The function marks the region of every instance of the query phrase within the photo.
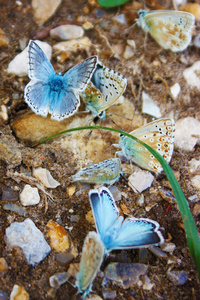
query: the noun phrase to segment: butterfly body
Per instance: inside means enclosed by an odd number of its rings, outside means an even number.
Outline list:
[[[93,281],[99,269],[103,259],[105,250],[104,246],[97,233],[95,232],[89,232],[85,239],[83,248],[82,253],[80,265],[80,269],[77,275],[76,280],[76,285],[78,288],[79,293],[82,293],[82,299],[86,299],[85,298],[91,291]]]
[[[173,151],[174,134],[175,128],[174,121],[173,119],[163,118],[164,119],[159,119],[138,128],[130,133],[132,135],[144,142],[154,149],[169,163],[171,159]],[[138,142],[122,134],[119,141],[119,147],[123,150],[117,153],[120,157],[123,156],[127,159],[137,164],[141,167],[148,170],[158,173],[162,171],[162,167],[155,157],[142,145]]]
[[[51,64],[39,46],[34,42],[30,40],[28,47],[28,75],[31,80],[25,88],[24,95],[25,101],[35,113],[46,117],[49,112],[51,114],[51,118],[60,121],[74,114],[77,110],[80,104],[79,92],[85,89],[85,88],[89,82],[96,67],[97,61],[97,57],[95,56],[87,59],[69,70],[62,76],[61,73],[56,74]]]
[[[119,215],[119,210],[116,205],[113,196],[107,188],[103,187],[100,191],[96,190],[90,190],[89,195],[90,202],[92,209],[95,221],[96,227],[102,241],[107,252],[111,251],[115,249],[125,249],[147,247],[151,245],[157,245],[163,242],[164,240],[161,233],[159,231],[159,224],[155,221],[143,218],[138,219],[136,218],[128,218],[124,219],[123,217]]]
[[[96,184],[107,184],[111,185],[112,184],[119,179],[121,172],[121,162],[119,158],[112,158],[107,160],[100,162],[96,164],[92,164],[87,167],[84,168],[71,177],[73,181],[78,181]]]
[[[94,117],[98,116],[99,118],[104,119],[106,115],[105,110],[112,106],[123,93],[126,89],[127,81],[123,76],[109,69],[102,65],[103,64],[98,63],[97,67],[92,77],[91,82],[87,87],[82,93],[81,96],[86,105],[86,110],[91,112]]]
[[[191,35],[195,20],[194,16],[190,13],[182,11],[153,11],[149,12],[145,10],[141,9],[138,11],[139,15],[139,19],[137,19],[137,23],[144,31],[149,33],[156,41],[162,48],[171,50],[173,52],[177,52],[182,51],[187,48],[191,41],[192,37]]]

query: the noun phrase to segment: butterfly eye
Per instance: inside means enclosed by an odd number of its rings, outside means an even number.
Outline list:
[[[125,135],[121,134],[120,133],[120,137],[123,137]]]

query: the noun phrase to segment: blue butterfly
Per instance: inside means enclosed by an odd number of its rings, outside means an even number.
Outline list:
[[[94,56],[87,59],[69,70],[62,76],[61,73],[55,74],[53,67],[41,49],[35,42],[31,40],[28,46],[28,75],[31,80],[25,88],[24,95],[25,101],[35,113],[46,117],[49,112],[51,114],[51,118],[60,121],[73,115],[77,110],[80,104],[80,100],[79,93],[85,89],[91,78],[96,67],[98,57]]]
[[[103,187],[100,192],[96,189],[90,190],[89,195],[90,202],[92,209],[95,221],[96,227],[102,241],[103,242],[107,252],[116,249],[142,248],[154,245],[158,245],[164,242],[164,239],[160,231],[158,231],[160,225],[155,221],[149,219],[141,218],[128,218],[124,219],[123,217],[119,215],[119,210],[116,205],[113,196],[107,188]]]

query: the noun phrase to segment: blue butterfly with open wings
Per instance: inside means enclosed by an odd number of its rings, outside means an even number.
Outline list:
[[[107,253],[113,250],[121,249],[140,248],[148,247],[154,245],[158,245],[164,242],[164,238],[159,230],[160,225],[155,221],[149,219],[141,218],[127,218],[124,220],[123,216],[119,216],[119,210],[116,205],[113,197],[111,193],[107,188],[103,187],[100,191],[96,190],[90,190],[89,195],[90,202],[92,209],[94,217],[97,230],[104,245]]]
[[[30,40],[28,47],[28,75],[31,80],[25,87],[24,95],[25,101],[34,112],[43,116],[46,117],[49,112],[51,114],[51,118],[60,121],[73,115],[77,110],[80,104],[80,98],[79,93],[85,89],[91,78],[96,67],[98,59],[97,56],[90,57],[69,70],[63,75],[60,73],[56,74],[51,64],[39,46],[34,41]]]

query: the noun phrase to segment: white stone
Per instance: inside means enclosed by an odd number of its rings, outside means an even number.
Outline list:
[[[142,113],[144,113],[155,117],[158,118],[162,117],[162,115],[160,109],[156,103],[154,101],[147,93],[143,92],[142,93]]]
[[[192,117],[185,117],[187,118],[179,119],[176,123],[175,138],[174,142],[175,148],[180,149],[186,151],[192,151],[198,141],[198,140],[200,136],[200,122],[196,119]]]
[[[9,63],[7,71],[10,74],[14,74],[21,77],[24,76],[26,76],[28,74],[27,65],[27,48],[29,47],[27,47],[19,54]],[[42,42],[38,40],[33,41],[40,47],[50,61],[51,58],[52,52],[52,47],[48,44],[46,42]]]
[[[68,24],[64,25],[62,25],[52,29],[51,31],[50,29],[50,36],[53,38],[61,40],[68,40],[80,38],[84,35],[84,31],[82,27],[80,26]]]
[[[43,168],[39,167],[41,168],[34,169],[33,171],[33,175],[42,182],[43,185],[48,188],[55,188],[61,184],[53,178],[51,174],[47,169]]]
[[[154,177],[149,171],[145,171],[141,170],[142,171],[137,171],[130,175],[128,179],[128,184],[137,194],[138,192],[140,193],[145,190],[151,186],[154,179]]]
[[[40,262],[50,253],[51,249],[44,238],[44,237],[41,231],[37,228],[32,220],[28,218],[24,222],[18,223],[20,222],[15,222],[11,224],[7,229],[6,227],[6,236],[7,242],[11,247],[15,247],[17,246],[21,248],[26,258],[27,262],[33,266],[34,266]]]
[[[200,170],[200,160],[196,160],[194,157],[193,159],[189,161],[190,169],[188,170],[192,173],[196,172],[196,171]]]
[[[133,51],[132,47],[128,46],[126,46],[123,56],[125,59],[129,59],[130,58],[134,55],[134,51]]]
[[[128,39],[127,42],[128,45],[135,50],[136,48],[136,44],[134,40],[132,40]]]
[[[196,61],[192,66],[188,68],[183,71],[183,75],[185,79],[188,82],[186,83],[192,87],[196,87],[199,91],[200,89],[200,61]]]
[[[8,114],[7,107],[3,104],[2,106],[1,104],[0,111],[0,117],[5,121],[9,120],[8,119]]]
[[[191,182],[193,186],[194,187],[199,190],[200,190],[200,175],[195,175],[191,180]]]
[[[63,0],[32,0],[32,5],[35,21],[38,25],[42,25],[45,22],[55,13],[62,1]]]
[[[181,90],[181,88],[179,84],[180,83],[175,83],[174,85],[170,87],[170,89],[171,95],[174,100],[176,100]]]
[[[23,206],[27,206],[34,205],[38,204],[40,201],[40,197],[38,191],[38,190],[35,186],[34,188],[27,184],[24,188],[20,195],[20,202],[21,202]]]
[[[139,206],[143,206],[144,202],[144,196],[142,193],[138,198],[136,202]]]
[[[121,14],[120,14],[112,18],[113,20],[121,24],[126,25],[127,25],[127,23],[125,15],[123,13]]]
[[[164,243],[160,245],[160,246],[162,250],[171,254],[172,254],[176,247],[177,246],[173,243],[169,242],[168,243]]]
[[[29,300],[29,298],[30,298],[28,293],[24,288],[23,286],[20,286],[16,284],[13,287],[13,288],[10,295],[10,300]]]
[[[54,45],[53,48],[54,51],[63,52],[65,52],[69,57],[71,53],[75,53],[78,51],[83,50],[88,51],[92,44],[89,38],[87,37],[82,37],[84,38],[75,39],[67,41],[60,42]],[[60,56],[59,56],[56,58],[60,61],[61,61]]]

